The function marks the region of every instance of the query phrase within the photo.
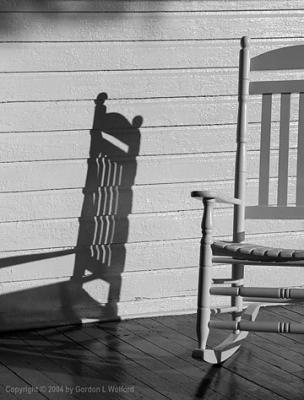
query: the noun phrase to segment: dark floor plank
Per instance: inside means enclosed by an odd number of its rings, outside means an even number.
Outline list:
[[[275,344],[270,340],[265,340],[265,338],[251,332],[248,336],[245,346],[249,348],[251,346],[257,358],[260,358],[271,365],[273,365],[284,370],[292,375],[296,376],[302,380],[304,376],[304,367],[303,369],[304,360],[303,356],[296,357],[299,355],[296,352],[289,349],[286,351],[282,350],[282,347]]]
[[[187,387],[183,388],[183,393],[192,395],[195,394],[193,385],[197,384],[197,381],[202,379],[203,373],[202,369],[185,362],[184,360],[176,356],[176,354],[168,352],[168,349],[157,345],[156,341],[160,338],[157,336],[153,335],[153,340],[148,340],[149,331],[143,327],[144,331],[140,335],[140,325],[136,324],[136,321],[123,321],[125,322],[115,329],[115,335],[129,344],[145,354],[153,364],[162,363],[163,365],[159,368],[167,368],[171,373],[175,372],[178,376],[179,381],[183,387],[184,383]],[[210,399],[220,399],[224,397],[220,394],[215,392],[214,389],[210,388],[208,395]],[[166,372],[164,372],[164,376],[166,376]],[[186,384],[188,380],[189,385]]]
[[[99,360],[99,362],[106,360],[106,364],[109,375],[115,379],[116,384],[120,384],[124,383],[129,386],[132,382],[134,385],[134,393],[130,394],[134,399],[139,398],[145,399],[166,400],[166,397],[162,394],[152,389],[146,384],[142,386],[142,380],[144,377],[144,371],[131,359],[122,356],[116,351],[117,341],[111,346],[113,347],[103,344],[96,338],[96,334],[92,335],[92,331],[101,332],[98,329],[88,325],[85,329],[68,329],[60,328],[60,331],[71,340],[79,344],[94,358]],[[111,343],[111,340],[107,339],[106,344]],[[151,376],[149,376],[148,384],[151,379]]]
[[[246,365],[242,365],[245,355],[247,358],[247,362],[252,364],[252,354],[242,348],[242,357],[240,360],[240,352],[235,355],[232,359],[225,362],[223,366],[226,374],[228,372],[234,376],[234,380],[236,382],[236,386],[241,388],[247,394],[249,390],[249,396],[253,398],[255,394],[259,399],[260,397],[272,399],[277,398],[282,398],[280,392],[276,395],[273,391],[266,387],[260,387],[260,380],[256,379],[255,382],[251,382],[251,377],[248,373],[244,375],[244,371],[246,370]],[[168,318],[158,317],[160,318],[154,318],[154,320],[170,326],[173,331],[172,340],[176,340],[181,337],[181,345],[184,340],[180,333],[188,335],[187,339],[188,341],[190,336],[194,336],[192,322],[184,320],[182,326],[179,321],[172,317]],[[259,360],[255,359],[256,368],[255,373],[260,370],[260,364]],[[192,348],[196,347],[196,341],[193,337],[192,342]],[[220,389],[222,382],[222,379],[219,386]],[[270,366],[267,366],[267,372]],[[215,331],[216,335],[219,331]],[[185,325],[188,327],[185,330]],[[239,364],[241,360],[242,364]],[[240,365],[238,369],[238,364]]]
[[[0,399],[10,400],[14,400],[18,399],[18,397],[14,397],[16,396],[14,394],[9,392],[10,388],[8,388],[1,386],[0,389]],[[20,396],[19,398],[20,399]]]
[[[160,362],[156,360],[149,354],[142,351],[128,343],[128,340],[123,340],[115,333],[117,329],[117,323],[109,324],[102,324],[102,328],[90,327],[87,330],[92,337],[98,340],[101,344],[106,345],[113,351],[117,352],[127,359],[132,360],[136,363],[131,370],[132,365],[127,366],[129,373],[136,374],[144,381],[146,385],[150,385],[153,389],[158,391],[170,399],[175,400],[188,398],[192,398],[193,393],[189,387],[189,382],[187,382],[186,388],[183,387],[183,383],[180,382],[180,375]],[[103,349],[99,347],[94,350],[98,352]],[[128,335],[128,333],[124,332],[125,339]],[[185,390],[189,394],[185,397]],[[124,323],[118,324],[123,326]]]
[[[185,364],[184,360],[176,356],[176,354],[168,352],[167,348],[159,345],[160,337],[156,336],[143,326],[135,322],[137,321],[124,321],[124,323],[118,326],[115,330],[115,335],[138,350],[151,358],[154,363],[161,363],[166,367],[173,371],[176,371],[180,376],[180,380],[184,376],[191,380],[201,378],[203,369],[195,367],[189,363]],[[107,329],[110,329],[108,325]]]
[[[300,338],[304,335],[289,334],[263,333],[256,333],[255,334],[263,339],[267,343],[271,342],[275,346],[279,349],[280,353],[290,359],[290,358],[299,365],[303,367],[304,363],[304,349],[303,344]],[[267,307],[264,312],[259,315],[259,321],[277,321],[281,320],[292,321],[289,317],[291,315],[288,311],[285,315],[282,315],[282,308],[280,307],[281,312],[276,313],[274,310]]]
[[[53,360],[50,356],[50,347],[47,342],[37,335],[30,332],[22,332],[15,335],[19,340],[18,342],[6,347],[6,351],[9,351],[11,356],[15,355],[14,360],[14,365],[19,365],[20,361],[19,358],[21,357],[26,361],[29,366],[29,374],[35,374],[39,371],[37,377],[39,385],[44,387],[44,394],[50,399],[70,399],[72,394],[75,399],[81,398],[73,391],[72,393],[73,387],[69,381],[70,376],[60,367],[65,355],[61,354],[57,357],[53,355]],[[59,358],[57,363],[53,361],[54,358]]]
[[[185,400],[198,398],[212,400],[302,400],[304,389],[304,335],[284,335],[252,332],[243,343],[239,352],[220,367],[216,367],[192,358],[191,353],[196,344],[195,315],[148,318],[118,322],[102,323],[92,325],[63,327],[0,335],[0,399],[51,399],[65,400],[69,399],[92,400],[103,398],[110,400]],[[69,386],[75,390],[75,386],[86,387],[130,387],[134,385],[135,393],[56,393],[51,391],[14,393],[7,390],[8,385],[18,388]],[[304,306],[299,304],[262,308],[258,320],[280,320],[304,322]],[[212,330],[211,343],[219,342],[226,335],[226,331]],[[229,316],[220,316],[221,319]]]
[[[282,308],[293,313],[299,314],[300,316],[304,317],[304,303],[302,302],[296,302],[291,305],[286,305],[282,306]],[[302,320],[303,322],[303,317]]]
[[[24,398],[21,393],[16,393],[16,389],[28,386],[27,382],[26,382],[19,377],[12,371],[7,367],[1,363],[0,364],[0,399],[6,399],[13,400],[20,399]]]
[[[255,397],[261,398],[259,397],[263,394],[263,398],[275,399],[276,398],[281,400],[283,396],[277,395],[270,390],[266,388],[260,387],[260,384],[255,383],[258,381],[258,376],[255,377],[255,382],[250,382],[250,378],[248,381],[248,371],[247,374],[245,373],[247,380],[246,378],[246,383],[247,389],[249,385],[250,386],[252,387],[252,393],[258,394],[259,395]],[[257,376],[260,372],[259,368],[252,368],[251,366],[251,374],[255,373]],[[142,348],[147,351],[148,347],[146,341],[145,344],[141,343],[139,344],[144,347]],[[169,362],[167,361],[171,359],[166,359],[163,354],[161,354],[161,358],[164,363],[164,361]],[[248,368],[246,364],[242,366],[242,374],[244,374],[243,370],[247,368]],[[237,367],[232,365],[231,369],[233,369],[235,373],[236,371],[237,373]],[[150,346],[150,350],[149,353],[153,354],[154,348]],[[125,330],[126,326],[125,323],[123,328],[122,326],[120,328]],[[121,334],[123,339],[124,331],[122,330]],[[171,364],[173,365],[168,365],[173,368],[175,364]],[[156,354],[160,353],[156,351]],[[134,342],[132,343],[136,343],[136,341]],[[176,321],[176,316],[175,319]],[[136,333],[136,328],[135,331]]]
[[[247,381],[247,385],[252,387],[252,393],[263,399],[290,399],[295,400],[295,398],[291,397],[290,392],[286,393],[287,397],[283,396],[280,388],[277,387],[282,383],[277,374],[281,375],[279,371],[274,371],[267,366],[267,374],[262,370],[261,361],[254,356],[254,353],[247,350],[241,347],[240,351],[234,356],[223,364],[223,368],[229,370],[238,377],[242,377]],[[177,332],[180,332],[196,341],[195,328],[195,318],[194,314],[189,316],[184,316],[182,324],[178,319],[172,317],[164,318],[161,322]],[[213,330],[214,336],[216,338],[219,332],[218,330]],[[301,391],[293,393],[297,396],[300,396]],[[224,332],[220,332],[221,336]],[[285,387],[283,387],[284,391],[285,393]]]
[[[254,348],[254,353],[256,357],[289,373],[301,379],[303,378],[304,374],[303,367],[294,362],[292,357],[289,358],[280,353],[278,346],[274,345],[270,342],[267,342],[263,339],[251,333],[248,337],[246,341],[243,342],[243,346],[249,349]],[[144,319],[139,321],[140,324],[143,324],[150,329],[155,329],[155,333],[157,334],[157,339],[152,339],[158,343],[159,336],[165,335],[165,341],[162,339],[163,345],[180,356],[180,353],[172,344],[174,340],[175,332],[170,335],[167,333],[171,331],[160,329],[158,320]],[[182,356],[185,361],[193,360],[190,356],[189,347],[186,352],[186,358]],[[191,349],[195,343],[192,343]],[[183,341],[180,346],[181,350]]]
[[[246,393],[247,383],[243,380],[239,385],[232,387],[232,382],[234,379],[231,372],[218,367],[213,367],[198,360],[192,358],[191,354],[195,343],[194,339],[189,339],[184,336],[178,334],[174,331],[167,328],[155,319],[146,318],[135,321],[141,326],[141,329],[134,325],[135,332],[145,336],[147,340],[150,340],[158,346],[175,356],[181,359],[183,363],[190,364],[200,370],[201,374],[201,378],[196,380],[196,389],[197,397],[205,398],[209,398],[208,391],[213,390],[220,394],[224,397],[229,399],[232,398],[236,400],[251,400],[253,399],[252,395]]]
[[[81,343],[97,356],[109,360],[116,365],[119,372],[119,376],[125,376],[129,379],[135,380],[136,384],[136,391],[140,392],[143,388],[145,398],[165,400],[166,398],[165,393],[161,393],[153,388],[152,384],[154,376],[152,372],[144,368],[143,366],[137,363],[135,359],[128,357],[122,352],[120,351],[124,344],[119,341],[115,336],[104,332],[89,324],[84,331],[78,332],[80,331],[69,332],[68,334],[71,339]],[[88,337],[90,339],[90,343],[88,347]]]
[[[142,363],[147,367],[174,383],[174,391],[179,391],[171,398],[188,398],[195,395],[195,391],[193,387],[193,377],[187,373],[187,366],[183,363],[174,362],[168,353],[164,352],[158,347],[150,343],[129,331],[126,327],[126,322],[116,327],[108,325],[107,324],[106,331],[113,334],[117,338],[126,345],[128,345],[128,351],[132,350],[133,356],[137,357],[137,360]],[[201,378],[201,371],[195,371]]]
[[[294,357],[299,355],[293,351],[291,356],[287,353],[291,351],[290,342],[289,343],[288,351],[281,351],[281,347],[269,340],[264,339],[269,337],[269,333],[257,333],[251,332],[242,344],[243,347],[253,351],[255,357],[275,367],[274,370],[281,369],[284,373],[291,374],[290,380],[294,380],[293,375],[302,381],[304,374],[303,366],[304,358],[303,356],[296,357],[296,361]],[[264,321],[269,320],[269,313],[272,311],[267,309],[262,309],[258,317],[258,320],[264,319]],[[282,335],[274,334],[270,335],[278,338],[278,344],[282,339]],[[231,318],[227,314],[221,317],[222,320]],[[300,335],[293,335],[294,337],[298,337]],[[296,362],[297,359],[300,362]]]
[[[110,373],[116,369],[111,363],[102,363],[100,359],[84,349],[83,346],[70,340],[69,338],[62,333],[57,331],[56,329],[37,331],[49,342],[49,348],[54,358],[60,359],[65,368],[71,371],[69,377],[70,381],[69,385],[74,388],[79,387],[84,391],[88,388],[93,388],[95,392],[78,392],[77,396],[82,399],[91,399],[95,400],[104,395],[103,391],[105,391],[110,400],[116,400],[125,399],[124,395],[107,392],[108,385],[111,386],[116,385],[115,374],[114,376]],[[76,327],[66,327],[65,330],[81,329],[85,328],[78,326]]]
[[[271,371],[277,371],[281,369],[282,373],[278,373],[278,376],[282,376],[282,382],[288,382],[288,387],[281,385],[281,394],[287,397],[286,391],[291,392],[296,391],[293,395],[295,397],[299,390],[303,387],[304,366],[303,347],[302,343],[304,335],[276,334],[271,334],[264,332],[262,333],[250,333],[248,337],[244,342],[243,347],[252,348],[256,357],[270,365]],[[294,308],[291,304],[290,306],[284,306],[266,307],[262,308],[258,316],[257,320],[270,321],[279,321],[285,320],[300,322],[304,321],[303,315],[300,315],[301,319],[299,320],[299,315],[294,314]],[[303,307],[298,309],[303,313]],[[269,371],[267,376],[269,377]]]
[[[18,336],[10,335],[0,335],[0,357],[1,363],[9,368],[16,376],[20,378],[19,382],[16,385],[16,390],[20,391],[21,397],[22,399],[28,397],[39,400],[43,399],[56,398],[54,397],[48,397],[46,391],[47,385],[52,385],[55,383],[49,380],[39,369],[32,368],[31,361],[31,357],[29,357],[22,340]],[[7,383],[1,379],[5,379],[1,376],[0,379],[2,385]]]
[[[62,345],[59,346],[48,340],[42,335],[41,335],[36,331],[28,332],[24,335],[20,333],[28,349],[36,356],[33,362],[34,364],[38,364],[43,372],[54,380],[59,388],[63,388],[63,393],[59,391],[57,399],[71,399],[71,396],[76,399],[85,399],[85,395],[78,394],[73,389],[76,385],[89,385],[90,382],[84,381],[82,375],[79,376],[79,360],[71,357]]]
[[[301,393],[304,389],[304,383],[302,377],[289,371],[282,367],[288,363],[283,359],[280,361],[275,355],[269,354],[266,358],[264,351],[255,346],[253,341],[250,342],[252,337],[250,335],[243,343],[240,352],[243,356],[250,357],[250,364],[248,367],[255,369],[251,371],[252,376],[251,379],[255,379],[255,381],[260,383],[260,385],[288,399],[301,399],[302,397]],[[264,374],[260,375],[259,372],[260,369],[267,370],[267,376]],[[243,363],[243,357],[239,357],[238,362]],[[286,366],[292,367],[295,371],[296,366],[290,364]],[[229,318],[229,316],[225,314],[221,319]],[[261,315],[266,311],[262,308]],[[217,330],[213,331],[216,335]]]

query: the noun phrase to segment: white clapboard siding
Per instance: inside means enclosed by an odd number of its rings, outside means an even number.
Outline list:
[[[101,70],[105,71],[137,69],[149,69],[204,68],[237,67],[239,51],[239,34],[235,40],[197,40],[193,41],[185,40],[181,41],[129,42],[90,42],[86,43],[80,42],[61,42],[55,43],[51,42],[41,43],[1,43],[0,72],[63,71],[76,71]],[[287,39],[252,40],[251,56],[254,56],[266,51],[280,47],[298,44],[303,44],[303,39],[301,38]]]
[[[198,268],[186,268],[183,270],[176,270],[173,274],[171,270],[135,272],[131,274],[125,274],[120,289],[120,293],[119,298],[115,292],[109,298],[109,290],[111,285],[115,286],[119,285],[119,277],[113,277],[109,281],[98,278],[86,281],[80,286],[71,281],[60,278],[41,281],[31,281],[11,283],[5,282],[0,284],[0,296],[15,290],[19,287],[20,293],[15,295],[21,298],[28,294],[28,301],[26,307],[30,305],[34,308],[39,296],[43,293],[44,301],[48,302],[51,310],[54,300],[63,301],[60,291],[64,290],[67,297],[66,300],[70,297],[71,303],[75,304],[88,301],[90,305],[99,304],[106,304],[108,300],[132,301],[138,299],[151,299],[155,298],[155,286],[159,289],[159,297],[170,297],[176,295],[180,296],[191,295],[195,295],[193,283],[196,280],[192,278],[197,275]],[[168,279],[172,279],[173,286],[169,287],[166,283]],[[144,285],[139,282],[149,281],[150,285]],[[3,312],[6,306],[2,303],[0,310]]]
[[[96,209],[93,205],[93,192],[88,191],[84,196],[83,189],[48,190],[21,192],[0,193],[0,222],[22,221],[65,218],[90,217],[96,215]],[[190,198],[190,191],[206,189],[231,196],[233,196],[233,180],[226,179],[225,181],[177,183],[145,185],[135,185],[132,189],[120,188],[117,193],[118,205],[115,216],[126,216],[130,213],[136,214],[192,210],[202,209],[202,200]],[[258,205],[258,180],[251,177],[248,181],[246,193],[246,205]],[[295,204],[296,179],[289,177],[288,205]],[[277,188],[277,179],[270,179],[269,192],[269,204],[276,204]],[[226,208],[231,206],[220,202],[216,208]],[[99,195],[103,199],[102,190]]]
[[[29,0],[0,0],[0,122],[0,296],[1,330],[75,322],[195,311],[202,210],[202,202],[190,197],[191,190],[210,189],[232,196],[234,175],[239,43],[240,36],[251,35],[251,56],[286,45],[303,44],[304,3],[299,0],[262,1],[258,0],[155,1],[63,0],[34,2]],[[246,227],[247,241],[301,249],[304,235],[304,221],[269,221],[248,220]],[[96,131],[92,132],[96,96],[107,92],[105,106],[117,123],[113,129],[114,139],[129,145],[129,153],[121,158],[121,150],[111,150],[111,137],[104,133],[101,152],[109,161],[101,160],[98,167],[94,160],[88,160]],[[250,126],[248,138],[248,205],[255,205],[258,197],[259,143],[261,108],[260,98],[253,96],[250,106]],[[280,285],[280,278],[287,285],[301,285],[304,281],[303,271],[296,267],[291,274],[283,268],[278,270],[249,267],[246,274],[250,285]],[[270,174],[270,203],[276,200],[280,103],[277,95],[273,100],[273,121]],[[292,101],[290,139],[289,202],[294,204],[298,106],[298,95]],[[214,237],[230,239],[232,230],[232,206],[216,204]],[[105,188],[114,163],[122,168],[122,180],[119,189]],[[285,74],[254,74],[252,79],[303,79],[304,74],[293,71]],[[142,126],[132,132],[124,129],[136,116],[143,117]],[[230,267],[216,266],[213,271],[216,277],[228,274]],[[108,176],[95,178],[98,168]],[[69,279],[85,274],[80,283]],[[108,204],[111,198],[116,201],[116,210]],[[212,302],[223,304],[223,299],[215,297]]]
[[[59,247],[65,247],[79,245],[103,244],[112,242],[116,243],[135,242],[158,240],[173,240],[173,239],[198,237],[200,234],[200,226],[201,212],[182,212],[178,213],[139,214],[131,215],[127,218],[113,218],[101,217],[96,219],[86,220],[70,219],[18,222],[0,223],[0,236],[2,243],[1,249],[4,251]],[[100,231],[100,238],[95,238],[94,231]]]
[[[214,153],[205,155],[184,155],[139,157],[135,159],[117,159],[117,163],[122,169],[122,176],[121,187],[127,188],[131,185],[166,184],[182,182],[200,182],[233,179],[235,158],[234,153]],[[40,161],[34,162],[0,163],[0,192],[8,192],[76,188],[81,188],[85,186],[88,167],[88,160],[61,160],[59,161]],[[248,178],[258,178],[259,152],[253,151],[248,154]],[[271,155],[270,172],[271,177],[277,177],[278,150],[273,150]],[[292,150],[290,160],[290,176],[295,176],[296,170],[296,164],[295,159],[296,151]],[[92,176],[92,183],[86,186],[86,190],[93,190],[97,183]],[[137,172],[133,180],[133,172]]]
[[[200,237],[200,227],[202,212],[198,211],[191,211],[151,214],[139,214],[131,215],[127,218],[96,217],[95,219],[80,219],[71,218],[55,220],[9,222],[0,224],[1,249],[5,251],[25,250],[58,247],[72,247],[77,245],[88,246],[92,244],[99,245],[113,243],[129,243],[145,241],[170,240],[176,240],[182,238],[188,239]],[[287,232],[298,231],[304,231],[304,220],[297,221],[293,220],[247,220],[246,225],[248,234]],[[214,216],[215,222],[214,235],[220,237],[230,235],[232,227],[232,212],[228,209],[217,211]],[[96,237],[95,231],[99,231]]]
[[[225,41],[221,41],[217,45],[210,41],[205,42],[195,41],[128,42],[111,42],[111,48],[109,52],[109,44],[104,42],[90,42],[86,43],[80,42],[71,43],[67,42],[57,43],[48,42],[44,43],[1,43],[0,72],[49,71],[112,70],[171,68],[198,68],[218,66],[237,66],[239,41],[235,40],[228,47]]]
[[[122,163],[122,186],[128,187],[129,183],[129,176],[132,176],[134,169],[136,169],[136,175],[132,183],[137,185],[148,184],[168,183],[192,181],[210,180],[223,178],[232,179],[234,168],[234,158],[233,154],[219,154],[216,158],[212,155],[208,155],[204,157],[187,155],[142,157],[140,160],[127,160]],[[64,160],[62,161],[22,162],[16,163],[0,163],[0,192],[55,189],[74,188],[81,188],[85,186],[88,164],[87,160]],[[225,168],[225,175],[223,176],[220,170],[215,169],[217,165]]]
[[[130,146],[130,154],[145,156],[152,155],[206,153],[210,152],[229,151],[234,151],[236,146],[234,141],[236,133],[236,125],[226,125],[222,126],[199,127],[201,126],[179,127],[140,128],[140,141],[138,154],[133,151],[139,136],[121,132],[121,139],[128,134],[128,143],[135,145]],[[0,134],[0,162],[14,162],[18,161],[82,159],[89,158],[90,143],[91,138],[89,130],[81,130],[79,131],[60,131],[38,132],[13,132]],[[255,136],[259,134],[260,126],[252,127],[248,145],[250,149],[257,149],[258,144]],[[293,130],[297,130],[296,125]]]
[[[194,239],[189,239],[166,241],[158,241],[116,244],[111,245],[112,255],[111,266],[103,271],[103,277],[117,276],[123,272],[127,272],[152,270],[181,269],[198,265],[199,253],[198,238]],[[82,253],[84,250],[79,247],[78,248],[48,249],[42,249],[26,251],[1,252],[0,269],[0,281],[3,282],[33,280],[33,278],[38,279],[51,279],[68,277],[69,278],[73,276],[78,257],[82,257]],[[93,272],[88,270],[87,275]]]
[[[140,139],[137,134],[122,132],[120,136],[122,140],[127,137],[130,148],[129,154],[142,156],[184,154],[203,154],[236,151],[236,125],[229,125],[197,126],[140,128]],[[77,131],[13,132],[0,134],[0,162],[61,160],[72,159],[88,159],[89,155],[91,137],[89,130],[81,130]],[[248,131],[247,144],[247,150],[259,150],[260,124],[251,124]],[[272,138],[271,145],[273,150],[278,147],[279,139],[279,123],[272,123]],[[295,147],[297,143],[298,123],[290,123],[290,146]],[[134,150],[139,140],[139,146],[138,153]]]
[[[177,126],[225,124],[236,124],[237,112],[237,96],[232,97],[203,97],[163,99],[131,100],[110,100],[106,102],[107,114],[118,111],[130,121],[136,116],[141,116],[143,120],[143,127]],[[0,104],[0,117],[1,121],[0,132],[59,130],[91,129],[93,123],[94,113],[94,101],[55,101],[53,102],[30,102],[4,103]],[[249,122],[261,122],[261,96],[252,96],[249,106]],[[296,94],[292,98],[291,120],[298,120],[298,98]],[[273,121],[279,121],[279,97],[273,103]]]
[[[123,115],[130,121],[136,116],[139,115],[143,117],[143,127],[160,126],[195,125],[222,123],[236,123],[236,117],[237,103],[236,98],[232,99],[196,98],[188,98],[186,99],[160,99],[138,100],[126,101],[128,100],[119,100],[107,101],[106,105],[108,113],[119,111]],[[92,127],[94,114],[94,101],[59,101],[57,102],[45,102],[7,103],[0,104],[0,116],[1,122],[0,131],[4,132],[25,131],[62,130],[89,129]],[[251,117],[253,122],[259,120],[259,103],[252,103],[255,114]]]
[[[51,190],[20,192],[0,193],[0,222],[52,219],[86,217],[96,216],[96,209],[93,205],[93,192],[87,192],[85,196],[82,189]],[[191,191],[204,189],[213,190],[233,197],[233,180],[228,179],[224,181],[179,183],[144,185],[133,186],[132,190],[123,188],[118,191],[118,205],[115,216],[126,216],[130,213],[134,214],[143,213],[151,213],[190,210],[202,209],[202,201],[190,197]],[[249,179],[246,193],[247,205],[258,205],[258,183],[257,179]],[[270,184],[269,203],[274,205],[277,193],[277,179],[271,179]],[[289,178],[289,204],[294,203],[296,183],[295,179]],[[221,208],[232,206],[220,202],[216,207]],[[99,195],[102,199],[102,190]]]
[[[53,219],[79,217],[82,216],[87,217],[96,215],[96,211],[93,206],[93,193],[86,194],[87,204],[83,209],[84,198],[83,189],[65,189],[60,190],[6,193],[0,194],[0,221],[3,222],[41,219]],[[122,216],[126,216],[130,212],[134,214],[139,213],[150,213],[197,209],[201,207],[201,202],[190,197],[191,190],[198,190],[202,188],[202,184],[199,182],[183,183],[179,184],[143,185],[135,186],[131,189],[121,189],[118,193],[119,205],[115,215]],[[232,181],[226,181],[223,183],[220,182],[216,185],[208,184],[208,187],[219,188],[224,192],[231,192]],[[256,184],[254,181],[252,191],[256,191]],[[130,202],[132,203],[130,211]]]
[[[4,74],[0,75],[0,83],[2,90],[1,100],[9,101],[81,100],[93,99],[97,96],[96,88],[107,93],[111,99],[144,98],[204,96],[230,94],[237,95],[238,72],[236,70],[230,71],[214,71],[210,77],[210,71],[188,69],[188,70],[133,71],[73,72],[50,73]]]
[[[150,70],[114,71],[68,72],[46,73],[39,74],[35,73],[12,73],[0,74],[1,100],[9,102],[18,101],[44,101],[67,100],[87,100],[96,98],[96,88],[106,92],[111,99],[135,99],[183,97],[226,95],[236,95],[238,84],[238,69],[216,69],[212,70],[192,69],[185,70],[184,69],[154,71]],[[303,79],[304,72],[284,72],[272,74],[271,79]]]
[[[88,13],[61,13],[58,19],[55,14],[29,13],[6,13],[1,15],[3,24],[6,24],[7,29],[0,32],[0,41],[112,41],[141,40],[175,40],[220,39],[224,38],[231,39],[239,38],[240,33],[258,38],[265,37],[302,37],[302,23],[304,15],[304,10],[284,11],[221,12],[212,12],[208,13],[197,11],[190,12],[152,13],[104,13],[100,12]]]
[[[156,0],[135,1],[121,0],[113,2],[113,0],[92,0],[88,1],[84,0],[65,0],[57,1],[47,0],[40,3],[34,2],[28,2],[28,0],[0,0],[1,11],[12,12],[17,11],[22,12],[35,11],[64,12],[62,11],[89,12],[98,11],[119,13],[130,12],[152,12],[187,11],[207,11],[224,10],[228,11],[235,10],[269,10],[304,9],[302,0],[277,0],[274,2],[266,2],[262,0],[257,0],[253,2],[252,0],[205,0],[171,1]]]

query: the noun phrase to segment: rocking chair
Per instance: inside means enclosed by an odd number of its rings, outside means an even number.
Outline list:
[[[304,299],[304,289],[283,287],[279,288],[253,287],[244,287],[244,265],[281,267],[304,267],[304,250],[285,249],[245,243],[245,219],[304,219],[304,80],[258,81],[253,82],[249,80],[249,71],[304,70],[304,45],[287,47],[269,51],[250,59],[249,54],[249,39],[244,36],[241,40],[239,79],[236,162],[235,175],[235,198],[229,198],[207,191],[195,191],[191,193],[192,197],[202,199],[204,207],[202,226],[198,294],[197,326],[198,348],[193,351],[193,357],[201,359],[213,364],[221,363],[237,351],[241,343],[251,331],[282,333],[304,333],[304,324],[284,322],[255,322],[260,306],[256,301],[244,309],[243,298],[247,298],[280,299],[284,301],[288,299]],[[245,160],[246,153],[245,146],[248,123],[247,110],[249,95],[258,95],[262,97],[259,178],[258,205],[245,206],[246,167]],[[298,133],[298,144],[295,181],[296,185],[295,200],[291,206],[288,195],[288,166],[291,107],[291,96],[294,92],[299,96]],[[213,208],[216,202],[230,203],[234,206],[233,221],[233,242],[212,240],[212,222]],[[275,177],[270,167],[272,112],[273,94],[280,96],[278,172]],[[217,308],[216,313],[232,313],[231,320],[211,320],[210,295],[231,296],[231,306]],[[210,328],[224,329],[233,331],[224,341],[213,349],[207,348],[207,341]],[[211,272],[213,264],[232,264],[232,278],[212,281]],[[270,181],[277,184],[275,203],[270,201]],[[214,283],[227,285],[219,288]]]

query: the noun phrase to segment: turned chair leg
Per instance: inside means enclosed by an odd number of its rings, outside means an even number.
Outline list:
[[[209,324],[211,312],[210,307],[210,295],[209,293],[211,285],[211,270],[210,266],[202,265],[199,272],[199,294],[198,298],[197,319],[197,333],[199,348],[204,350],[206,347],[207,341],[209,334]]]
[[[198,298],[197,321],[197,334],[199,347],[197,351],[206,349],[206,345],[209,333],[210,309],[210,298],[211,278],[212,256],[212,251],[211,247],[212,241],[212,212],[215,201],[214,199],[203,198],[204,207],[204,211],[202,223],[202,235],[200,251],[199,283],[198,288]]]

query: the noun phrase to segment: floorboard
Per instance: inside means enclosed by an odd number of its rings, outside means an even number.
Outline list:
[[[196,345],[195,322],[195,315],[181,315],[138,319],[126,321],[90,324],[0,334],[0,399],[16,400],[31,399],[65,400],[69,399],[90,400],[100,399],[119,400],[181,400],[196,399],[219,400],[302,400],[304,389],[304,335],[297,335],[258,333],[250,333],[239,352],[220,366],[211,366],[207,363],[191,358],[191,352]],[[304,306],[299,304],[262,308],[258,320],[280,320],[304,322]],[[211,345],[222,340],[226,332],[213,330],[210,340]]]
[[[255,345],[253,333],[250,333],[249,337],[243,344],[236,357],[233,358],[224,364],[224,368],[228,368],[254,384],[259,385],[264,391],[263,398],[282,398],[292,400],[301,400],[303,397],[301,391],[304,387],[302,378],[290,373],[284,368],[285,364],[284,360],[277,366],[277,358],[276,362],[271,361],[270,357],[266,358],[259,349]],[[194,315],[188,319],[195,321]],[[303,335],[292,335],[298,337]],[[265,311],[262,309],[261,314]],[[264,374],[266,370],[268,374]],[[227,314],[225,317],[228,318]]]
[[[117,346],[121,347],[121,345],[114,336],[114,340],[109,334],[103,343],[99,338],[99,334],[104,332],[94,326],[87,326],[86,330],[77,328],[71,329],[60,328],[61,331],[71,340],[76,343],[79,343],[91,357],[98,360],[98,364],[104,369],[109,379],[112,379],[111,385],[124,385],[127,387],[136,387],[136,392],[131,394],[133,399],[166,399],[166,397],[157,390],[155,390],[149,386],[151,379],[150,373],[148,376],[146,382],[142,385],[145,375],[143,369],[135,362],[133,358],[124,356],[121,352],[117,350]],[[141,390],[143,386],[145,390]]]
[[[116,347],[117,351],[128,359],[132,359],[137,365],[137,369],[142,375],[146,384],[151,384],[168,398],[183,399],[185,398],[185,393],[189,393],[191,389],[189,389],[189,382],[187,382],[186,387],[182,377],[175,370],[168,367],[167,364],[156,358],[153,354],[149,353],[149,348],[143,349],[141,345],[141,340],[131,333],[126,331],[122,333],[120,331],[120,327],[114,326],[118,324],[107,324],[106,328],[100,329],[95,333],[91,332],[92,335],[99,340],[104,342],[106,340],[113,349]]]
[[[230,399],[243,399],[247,394],[249,399],[267,399],[271,400],[275,399],[279,400],[285,398],[274,391],[263,386],[259,379],[259,374],[263,374],[263,372],[259,367],[259,362],[257,369],[256,366],[257,363],[254,356],[254,352],[248,353],[242,347],[237,355],[226,361],[220,369],[220,376],[219,381],[221,382],[224,376],[228,374],[230,381],[229,391],[228,394]],[[183,321],[172,318],[174,317],[160,318],[162,323],[179,333],[180,333],[193,340],[192,348],[196,345],[195,334],[195,316],[185,316]],[[214,331],[215,335],[213,342],[217,343],[221,341],[225,335],[222,331]]]

